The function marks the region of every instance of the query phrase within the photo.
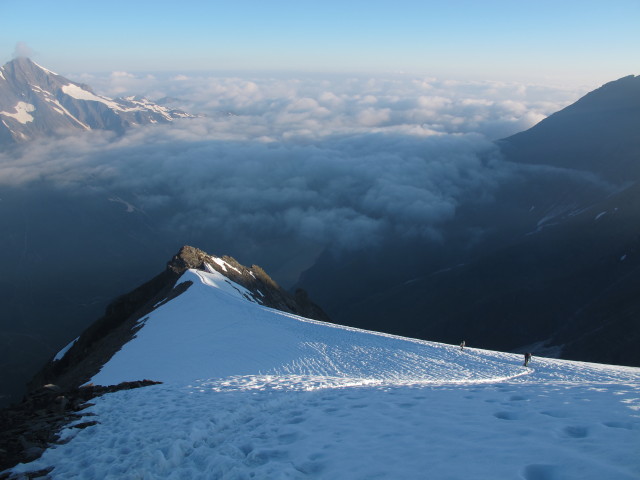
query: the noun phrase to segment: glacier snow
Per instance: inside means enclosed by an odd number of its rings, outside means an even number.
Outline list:
[[[142,319],[143,326],[91,381],[101,385],[143,379],[162,381],[161,385],[112,393],[96,399],[90,410],[99,424],[83,430],[68,428],[61,433],[66,443],[49,448],[39,460],[13,468],[15,474],[53,466],[52,479],[110,479],[414,479],[637,479],[640,475],[640,369],[534,357],[528,369],[519,355],[420,341],[314,321],[252,303],[244,289],[212,269],[208,272],[188,270],[179,281],[192,280],[191,288]]]

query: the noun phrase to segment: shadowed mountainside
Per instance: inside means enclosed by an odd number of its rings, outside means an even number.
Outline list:
[[[555,354],[564,358],[640,366],[640,356],[634,346],[640,339],[640,298],[637,293],[640,282],[640,106],[640,77],[629,76],[607,84],[528,130],[498,142],[506,159],[516,175],[496,193],[495,202],[460,207],[445,239],[440,245],[392,245],[389,255],[384,251],[361,251],[347,257],[327,251],[319,262],[302,275],[299,285],[312,290],[336,322],[413,337],[456,343],[466,338],[467,344],[487,348],[516,351],[532,348],[536,353]],[[474,225],[485,237],[474,245],[450,242],[460,224]],[[330,278],[346,279],[339,284],[340,297],[331,295],[337,284],[328,282]]]

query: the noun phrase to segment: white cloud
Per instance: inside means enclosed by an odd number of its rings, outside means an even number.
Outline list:
[[[25,57],[29,58],[33,56],[35,52],[24,42],[20,41],[21,42],[17,42],[14,50],[13,55],[14,58]]]
[[[111,77],[114,78],[135,78],[135,75],[132,74],[127,72],[119,71],[115,71],[111,73]]]
[[[501,82],[479,82],[441,81],[431,78],[394,77],[384,78],[325,78],[321,77],[295,78],[254,77],[246,78],[205,75],[175,75],[171,76],[135,75],[125,72],[114,72],[107,77],[92,78],[91,83],[99,93],[112,96],[143,94],[151,98],[169,97],[177,100],[176,106],[191,111],[216,116],[236,116],[215,127],[238,137],[238,128],[247,128],[245,137],[294,138],[297,133],[306,137],[310,131],[314,137],[353,132],[365,133],[372,128],[379,128],[415,130],[415,126],[441,133],[479,133],[491,139],[501,138],[530,127],[536,122],[579,98],[585,91]],[[316,119],[319,123],[310,123],[308,119]]]
[[[114,72],[96,90],[103,94],[116,91],[132,95],[128,89],[147,86],[159,96],[175,97],[188,111],[208,113],[209,117],[134,129],[116,140],[107,133],[94,132],[61,140],[45,140],[28,145],[17,157],[0,156],[0,184],[20,185],[37,180],[89,194],[113,193],[147,212],[163,216],[167,229],[209,229],[219,235],[261,239],[296,238],[349,248],[394,236],[438,238],[440,225],[452,219],[461,203],[488,196],[506,173],[490,140],[528,127],[572,99],[573,92],[546,94],[549,89],[509,84],[450,83],[429,79],[293,79],[192,76],[169,79]]]
[[[58,141],[35,144],[18,159],[0,158],[0,180],[7,185],[43,180],[73,191],[100,192],[128,192],[136,197],[136,205],[148,213],[171,205],[178,213],[166,221],[191,228],[206,226],[238,235],[250,235],[258,230],[271,237],[286,235],[348,247],[373,241],[383,235],[416,235],[416,227],[432,227],[451,218],[459,202],[473,191],[491,187],[495,173],[480,160],[480,153],[492,152],[491,144],[476,135],[423,137],[400,134],[362,134],[340,139],[331,138],[309,143],[265,143],[253,141],[202,140],[193,132],[198,123],[183,122],[173,127],[144,128],[109,143],[104,135],[75,136],[73,142]],[[200,122],[203,136],[207,135],[207,122]]]

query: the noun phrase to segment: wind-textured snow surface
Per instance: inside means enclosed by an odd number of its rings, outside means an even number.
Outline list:
[[[248,300],[250,293],[217,272],[191,271],[180,279],[194,282],[187,292],[151,313],[134,339],[116,354],[92,380],[102,385],[144,379],[164,381],[161,385],[109,394],[95,400],[90,410],[100,424],[81,430],[69,428],[62,432],[68,442],[48,449],[39,460],[13,469],[17,473],[54,466],[50,476],[55,479],[514,479],[537,480],[640,479],[640,369],[555,360],[534,357],[529,369],[522,366],[522,356],[395,337],[313,321],[263,307]]]

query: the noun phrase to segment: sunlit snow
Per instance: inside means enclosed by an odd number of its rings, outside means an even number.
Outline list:
[[[161,380],[164,384],[109,394],[95,400],[90,410],[99,424],[83,430],[67,429],[62,433],[67,443],[48,449],[38,461],[16,467],[16,473],[53,466],[51,478],[108,479],[423,479],[637,479],[640,475],[640,369],[547,359],[535,356],[528,369],[519,355],[414,340],[313,321],[260,306],[247,300],[247,291],[216,272],[187,271],[180,280],[194,282],[186,292],[149,314],[138,334],[111,359],[91,381],[102,385],[141,379]]]
[[[241,274],[240,270],[230,265],[226,262],[220,258],[216,257],[213,257],[213,261],[221,267],[225,272],[229,270],[227,269],[232,269]]]
[[[51,75],[55,75],[57,76],[58,74],[42,66],[35,62],[33,62],[34,64],[46,73]]]
[[[136,105],[135,107],[125,108],[119,107],[119,109],[126,112],[137,111],[150,111],[159,114],[169,121],[173,121],[171,114],[167,108],[156,104],[144,98],[138,99],[134,96],[129,97],[125,97],[125,101],[126,100]],[[178,115],[181,116],[190,117],[190,115],[186,114],[184,115]]]
[[[146,111],[158,114],[168,121],[172,121],[173,117],[167,108],[155,104],[146,99],[137,99],[133,97],[124,98],[133,104],[133,107],[126,107],[108,98],[96,95],[89,91],[84,89],[78,85],[72,84],[68,84],[61,87],[61,90],[67,95],[79,100],[92,101],[103,103],[110,109],[121,112],[129,112]]]
[[[49,103],[56,105],[52,109],[58,113],[69,118],[78,125],[82,128],[86,130],[90,130],[89,126],[79,120],[73,115],[63,106],[60,103],[52,94],[52,93],[45,90],[38,86],[39,85],[30,84],[31,89],[35,92],[41,94],[44,100]]]
[[[61,87],[61,90],[67,95],[79,100],[94,101],[99,102],[104,104],[110,108],[116,110],[121,110],[121,107],[116,103],[104,97],[97,96],[91,92],[84,89],[77,85],[73,84],[69,84]]]
[[[1,111],[0,115],[3,115],[14,118],[16,120],[20,123],[25,124],[34,120],[33,116],[29,113],[35,111],[35,106],[31,104],[20,101],[14,108],[15,112],[11,112]]]

